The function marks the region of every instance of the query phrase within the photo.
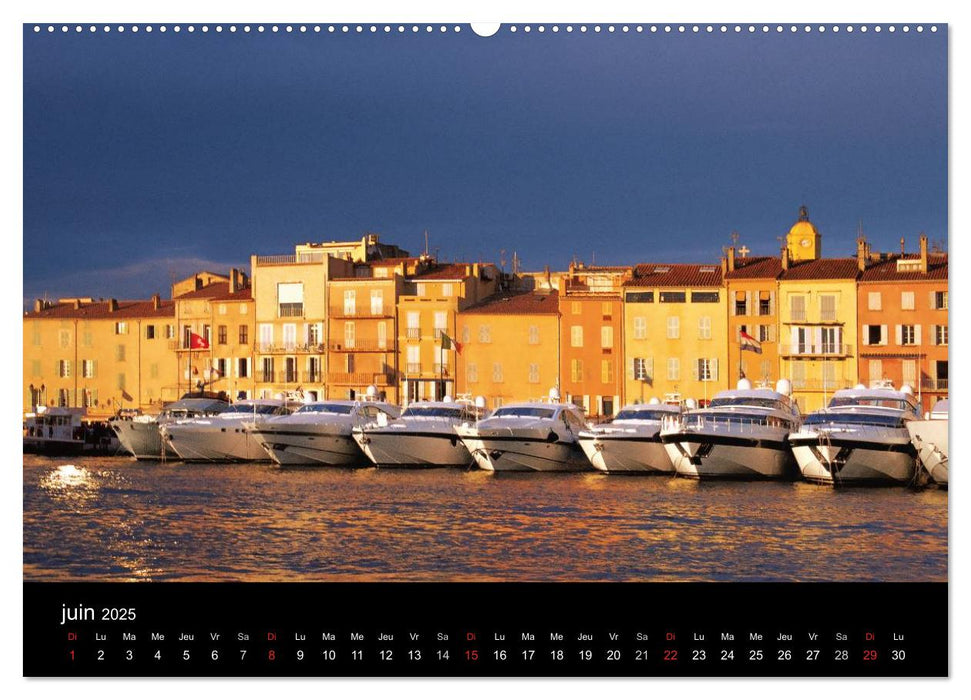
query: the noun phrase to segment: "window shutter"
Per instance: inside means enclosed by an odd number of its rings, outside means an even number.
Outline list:
[[[915,337],[914,335],[915,344],[919,346],[922,344],[922,326],[918,323],[915,327]]]
[[[870,345],[870,335],[869,331],[872,326],[866,325],[863,327],[862,342],[863,345]]]
[[[880,339],[880,345],[887,345],[889,336],[888,329],[888,325],[881,325]]]
[[[712,358],[710,361],[710,372],[712,381],[718,381],[718,358]]]
[[[693,369],[692,376],[695,381],[699,380],[699,366],[700,360],[696,360],[693,364]]]
[[[629,381],[635,378],[635,358],[629,358],[627,364],[627,372]]]
[[[770,293],[769,300],[770,300],[769,309],[770,315],[775,314],[775,292],[773,289]]]
[[[899,325],[895,325],[895,345],[902,345],[902,326],[898,324]]]
[[[746,291],[745,296],[745,312],[747,316],[752,314],[752,291]]]

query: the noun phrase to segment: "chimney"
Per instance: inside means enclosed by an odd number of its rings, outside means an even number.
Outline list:
[[[922,232],[919,239],[920,253],[920,269],[923,274],[928,273],[928,243],[927,236]]]
[[[729,273],[735,270],[735,266],[736,260],[735,255],[736,251],[734,245],[728,248],[727,256],[727,269]]]
[[[118,309],[118,304],[117,299],[113,298],[109,298],[107,301],[107,308],[109,312],[116,312]]]
[[[34,305],[34,312],[39,312],[45,309],[46,305],[43,299],[36,299]]]
[[[80,299],[75,299],[73,303],[73,307],[76,311],[80,309],[82,304]]]
[[[900,251],[901,255],[905,255],[905,238],[902,236],[900,239]]]
[[[857,256],[858,268],[860,272],[865,271],[868,259],[868,248],[865,237],[861,235],[857,239]]]
[[[788,270],[790,263],[788,246],[781,249],[781,263],[783,271]]]
[[[157,311],[161,308],[161,299],[159,294],[152,295],[152,301],[153,309]]]
[[[197,274],[196,274],[194,278],[194,289],[197,290],[202,289],[203,285],[201,277]]]
[[[234,294],[238,289],[238,270],[235,268],[231,268],[229,276],[229,293]]]

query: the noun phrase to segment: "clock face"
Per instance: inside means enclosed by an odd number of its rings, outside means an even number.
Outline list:
[[[811,244],[811,240],[808,238],[805,238],[801,239],[800,244],[803,247],[809,247]]]

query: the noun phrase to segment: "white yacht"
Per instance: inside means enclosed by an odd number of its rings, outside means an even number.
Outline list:
[[[663,419],[679,417],[683,409],[679,401],[661,403],[657,398],[652,398],[649,403],[625,406],[611,421],[580,432],[578,438],[581,447],[594,468],[607,473],[646,474],[675,474],[675,469],[660,438],[660,431]]]
[[[748,379],[738,381],[738,389],[718,392],[706,407],[685,412],[680,416],[665,419],[660,435],[678,476],[693,478],[777,479],[795,477],[795,466],[786,436],[799,429],[801,418],[797,406],[790,398],[791,386],[787,379],[779,380],[775,391],[769,388],[753,388]]]
[[[935,403],[931,410],[923,420],[907,421],[907,427],[925,475],[932,482],[946,488],[948,484],[948,448],[949,402],[947,398]]]
[[[274,462],[281,466],[371,466],[352,434],[353,428],[381,421],[390,421],[398,417],[400,412],[396,406],[379,401],[325,400],[306,404],[292,414],[244,423],[246,430],[261,444]]]
[[[285,401],[274,399],[241,400],[217,415],[180,420],[159,425],[159,431],[164,445],[184,461],[260,461],[270,459],[261,443],[243,428],[244,421],[254,421],[273,416],[287,415],[291,412]]]
[[[555,390],[550,392],[550,402],[529,402],[499,407],[489,416],[472,424],[456,426],[456,432],[480,468],[489,471],[587,471],[591,468],[577,441],[578,434],[587,427],[581,409],[574,404],[558,403],[559,397]]]
[[[216,415],[229,407],[229,403],[218,398],[187,394],[179,400],[166,405],[159,414],[114,417],[108,423],[117,436],[122,448],[133,455],[136,459],[155,460],[165,457],[176,458],[177,454],[163,444],[159,430],[160,426],[174,421],[191,418]]]
[[[82,422],[86,409],[73,407],[52,407],[38,406],[36,411],[25,415],[23,442],[23,451],[47,454],[80,454],[85,449],[85,427]]]
[[[830,485],[893,483],[909,484],[915,475],[916,455],[907,426],[908,422],[919,417],[919,406],[908,386],[896,391],[891,387],[880,386],[868,389],[860,385],[854,388],[836,391],[827,407],[808,415],[802,427],[788,437],[803,477],[808,481]]]
[[[396,420],[383,421],[379,415],[376,423],[353,428],[353,438],[370,460],[378,467],[469,467],[473,461],[469,451],[458,437],[454,428],[464,423],[472,424],[484,414],[482,407],[468,401],[450,401],[447,396],[444,401],[425,401],[410,404]]]

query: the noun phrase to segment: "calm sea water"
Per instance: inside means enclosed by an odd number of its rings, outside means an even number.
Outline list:
[[[672,478],[607,476],[599,474],[496,474],[463,470],[279,469],[263,464],[199,465],[136,463],[126,458],[49,458],[24,456],[24,576],[26,580],[336,581],[340,580],[593,581],[835,580],[942,581],[947,579],[947,492],[932,490],[916,492],[901,488],[836,490],[800,483],[695,482]]]

